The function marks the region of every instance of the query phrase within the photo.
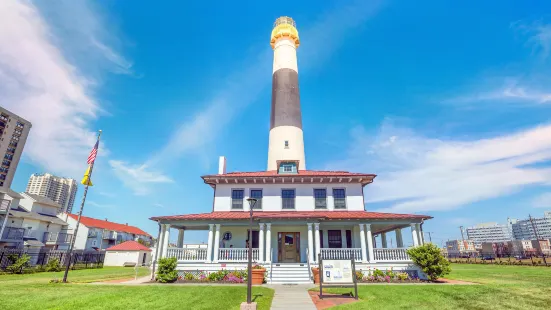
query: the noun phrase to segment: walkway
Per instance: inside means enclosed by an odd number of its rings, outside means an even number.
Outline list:
[[[306,284],[304,285],[268,285],[267,287],[274,289],[275,291],[271,309],[274,310],[291,310],[289,309],[298,310],[317,310],[307,290],[314,287],[314,285]]]

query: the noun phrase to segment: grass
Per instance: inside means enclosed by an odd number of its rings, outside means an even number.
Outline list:
[[[172,309],[176,308],[187,309],[238,309],[241,302],[246,300],[246,286],[197,286],[159,285],[145,286],[98,285],[84,284],[104,280],[134,278],[134,269],[121,267],[105,267],[101,269],[76,270],[69,273],[70,284],[54,283],[48,283],[50,279],[62,279],[63,273],[40,273],[24,275],[0,275],[0,309],[114,309]],[[262,287],[254,287],[253,292],[253,297],[258,304],[258,309],[269,309],[273,296],[273,290]],[[143,276],[150,273],[146,268],[139,270],[138,276]]]
[[[551,268],[520,266],[478,265],[452,264],[452,273],[446,278],[480,283],[477,285],[366,285],[358,286],[360,302],[336,307],[335,309],[470,309],[548,309],[551,302]],[[348,293],[352,289],[330,289],[329,292],[340,293]]]

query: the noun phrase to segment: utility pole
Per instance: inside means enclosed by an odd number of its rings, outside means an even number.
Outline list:
[[[529,219],[531,223],[536,238],[536,242],[538,251],[542,254],[544,263],[547,267],[547,261],[546,263],[545,255],[542,250],[541,247],[540,240],[536,225],[534,224],[533,219],[529,213]]]
[[[434,233],[432,232],[425,232],[428,233],[429,237],[429,242],[432,243],[431,233]]]
[[[459,226],[461,232],[462,240],[463,241],[464,241],[464,237],[463,226]]]

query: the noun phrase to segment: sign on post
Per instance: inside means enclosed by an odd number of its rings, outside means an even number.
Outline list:
[[[354,298],[358,300],[357,283],[355,273],[355,263],[354,259],[338,260],[323,260],[320,253],[319,257],[320,281],[320,299],[323,299],[323,286],[344,287],[354,287]]]

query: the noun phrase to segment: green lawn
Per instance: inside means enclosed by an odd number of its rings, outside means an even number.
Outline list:
[[[105,280],[130,278],[134,277],[134,268],[106,267],[102,269],[95,269],[71,271],[69,275],[70,284],[54,283],[49,285],[48,281],[55,278],[62,279],[63,273],[41,273],[26,275],[0,275],[0,309],[136,309],[238,309],[241,302],[246,300],[246,286],[192,286],[162,285],[146,286],[96,285],[83,283]],[[256,286],[253,290],[253,296],[258,303],[259,309],[269,309],[273,295],[273,290]],[[147,269],[140,269],[139,276],[150,274]]]
[[[477,285],[363,285],[358,287],[361,302],[336,307],[335,309],[470,309],[549,309],[551,304],[551,268],[523,266],[509,266],[452,264],[452,273],[446,278],[481,283]],[[331,292],[350,292],[350,289],[332,289]]]

